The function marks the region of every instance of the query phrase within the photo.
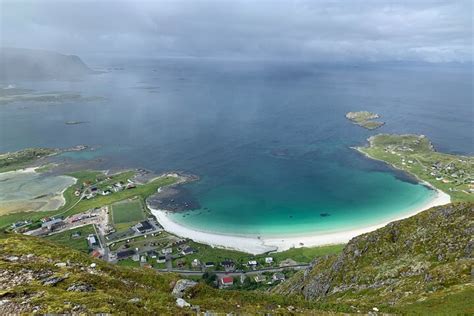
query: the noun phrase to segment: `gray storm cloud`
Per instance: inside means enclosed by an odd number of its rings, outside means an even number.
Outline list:
[[[36,48],[55,50],[65,53],[203,57],[299,59],[325,61],[365,61],[406,60],[438,62],[471,61],[473,52],[472,1],[464,1],[278,1],[213,0],[133,1],[69,1],[65,0],[45,1],[0,0],[0,38],[2,46]]]

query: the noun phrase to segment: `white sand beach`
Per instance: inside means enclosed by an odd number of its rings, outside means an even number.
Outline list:
[[[194,230],[179,224],[171,220],[167,213],[169,211],[154,209],[148,206],[152,213],[157,219],[159,223],[163,226],[166,231],[181,237],[189,238],[197,242],[203,243],[211,246],[243,251],[248,253],[257,254],[278,250],[277,246],[269,246],[264,244],[263,241],[256,238],[227,235],[224,235],[206,232]]]
[[[152,213],[165,230],[181,237],[189,238],[197,242],[203,243],[215,247],[219,247],[247,252],[253,254],[259,254],[271,251],[283,251],[292,248],[321,246],[325,245],[345,243],[356,236],[373,231],[384,226],[390,222],[403,219],[414,215],[422,211],[430,208],[436,206],[448,204],[451,200],[449,195],[439,190],[435,189],[436,193],[435,197],[423,205],[415,208],[394,219],[379,224],[358,229],[326,234],[300,236],[261,238],[236,236],[212,233],[195,230],[174,222],[168,215],[168,211],[155,209],[149,207]],[[432,188],[431,185],[424,183]]]

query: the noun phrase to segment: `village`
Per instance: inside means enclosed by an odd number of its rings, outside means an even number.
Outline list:
[[[474,159],[471,157],[457,156],[436,152],[426,136],[406,135],[397,136],[393,135],[378,135],[369,139],[370,147],[358,147],[357,149],[371,157],[385,161],[397,168],[408,172],[429,183],[435,187],[447,193],[456,200],[474,200]]]
[[[308,267],[308,263],[299,263],[289,258],[277,260],[270,255],[254,256],[234,251],[217,249],[175,236],[165,231],[151,214],[142,199],[138,195],[67,216],[59,215],[41,218],[39,222],[19,221],[11,225],[11,229],[16,232],[48,239],[88,253],[92,256],[119,265],[156,269],[161,272],[172,272],[196,279],[212,277],[213,285],[224,288],[271,286],[283,281],[297,270]],[[79,202],[92,200],[102,196],[113,195],[125,190],[133,190],[142,184],[131,179],[112,183],[110,177],[94,182],[85,182],[74,188],[74,195],[79,198]]]

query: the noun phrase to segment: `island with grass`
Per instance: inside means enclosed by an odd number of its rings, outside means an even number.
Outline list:
[[[356,149],[370,158],[380,160],[385,162],[397,169],[402,170],[414,176],[421,181],[425,182],[449,195],[454,202],[461,201],[474,202],[474,157],[437,152],[428,138],[423,135],[399,135],[379,134],[368,139],[369,145],[364,147],[357,147]]]
[[[346,118],[351,121],[355,124],[365,128],[371,130],[377,129],[385,124],[384,122],[374,121],[380,117],[378,114],[366,111],[359,111],[357,112],[349,112],[346,114]]]
[[[42,158],[57,154],[59,150],[48,148],[28,148],[23,150],[13,152],[9,152],[0,154],[0,172],[3,172],[15,170],[23,168],[36,161]]]

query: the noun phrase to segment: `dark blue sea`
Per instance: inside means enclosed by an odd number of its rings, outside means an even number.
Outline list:
[[[434,192],[403,173],[395,171],[382,163],[365,158],[349,147],[365,144],[368,137],[377,133],[414,133],[428,136],[438,151],[468,154],[474,153],[473,65],[383,64],[332,65],[303,62],[275,62],[175,59],[89,60],[89,65],[107,72],[90,76],[80,81],[10,82],[19,87],[47,91],[72,91],[87,96],[102,96],[104,100],[55,103],[19,102],[0,106],[0,151],[18,150],[27,147],[66,147],[82,144],[98,147],[95,151],[70,155],[71,159],[103,159],[109,167],[142,167],[159,173],[169,170],[183,170],[199,175],[201,180],[186,186],[199,202],[199,209],[175,215],[175,220],[197,229],[236,234],[277,235],[307,232],[326,232],[366,226],[399,217],[433,198]],[[347,111],[367,110],[378,113],[387,124],[375,131],[368,131],[349,122],[344,116]],[[78,125],[66,125],[65,121],[87,121]]]

